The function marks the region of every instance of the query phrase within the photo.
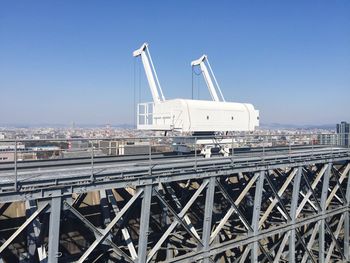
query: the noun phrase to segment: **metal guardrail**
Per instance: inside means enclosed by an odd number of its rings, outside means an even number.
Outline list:
[[[32,154],[36,156],[37,161],[47,161],[80,159],[89,160],[91,172],[90,180],[94,181],[94,176],[96,164],[104,157],[119,157],[131,156],[130,161],[134,157],[141,162],[148,160],[150,172],[154,167],[152,160],[162,158],[158,156],[163,154],[163,158],[175,158],[174,149],[179,154],[194,158],[193,163],[194,168],[197,168],[199,158],[203,158],[205,148],[216,155],[223,155],[223,157],[228,158],[234,163],[236,152],[259,153],[263,161],[269,155],[269,151],[279,149],[288,155],[290,160],[295,157],[295,153],[303,147],[313,155],[316,149],[322,147],[326,147],[332,155],[336,154],[339,149],[350,148],[343,145],[341,140],[346,136],[339,134],[270,134],[266,135],[252,134],[247,134],[239,135],[212,136],[171,136],[167,137],[161,136],[144,137],[102,138],[84,138],[37,140],[1,140],[0,143],[6,143],[13,146],[12,148],[1,152],[13,153],[14,187],[16,191],[19,189],[18,173],[23,169],[23,164],[34,161],[23,158],[24,154]],[[127,153],[124,149],[133,149],[142,153]],[[21,148],[19,152],[18,145],[30,145],[30,147]],[[56,146],[60,145],[59,149],[47,148],[47,146]],[[0,167],[5,164],[10,166],[12,162],[0,163]],[[65,155],[75,155],[75,157],[65,157]],[[102,144],[107,142],[107,146]],[[138,158],[141,156],[145,158]]]

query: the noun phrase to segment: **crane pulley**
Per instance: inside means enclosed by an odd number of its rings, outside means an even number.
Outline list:
[[[220,88],[220,87],[217,81],[210,65],[207,55],[202,55],[199,59],[192,61],[191,64],[192,67],[199,66],[203,74],[206,84],[208,88],[213,101],[217,101],[218,102],[220,101],[225,102],[225,100]],[[216,87],[215,87],[212,79],[211,76],[212,76],[216,85]],[[206,62],[208,66],[208,69],[205,63]],[[218,91],[220,95],[220,97],[219,98]],[[209,67],[209,72],[208,70]]]

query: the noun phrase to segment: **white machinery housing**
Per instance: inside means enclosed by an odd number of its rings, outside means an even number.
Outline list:
[[[209,132],[244,131],[254,131],[255,127],[259,126],[259,111],[255,109],[252,104],[227,102],[225,101],[214,75],[209,64],[208,65],[211,73],[214,79],[221,98],[220,100],[204,62],[209,63],[205,55],[198,60],[192,62],[192,66],[199,65],[202,71],[213,101],[203,100],[177,99],[165,100],[148,48],[148,44],[144,43],[141,48],[133,52],[134,57],[141,56],[146,75],[154,102],[138,104],[137,115],[137,128],[144,130],[169,131],[174,130],[184,133]]]

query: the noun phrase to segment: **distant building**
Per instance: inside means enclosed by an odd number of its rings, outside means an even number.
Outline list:
[[[0,163],[3,162],[13,162],[14,160],[14,153],[12,152],[1,152],[0,150]]]
[[[350,132],[350,123],[348,123],[344,121],[340,122],[342,123],[336,125],[336,131],[338,135],[338,141],[339,145],[344,146],[350,146],[350,140],[349,142]]]
[[[114,141],[107,141],[101,140],[99,143],[99,148],[104,154],[109,155],[130,155],[147,154],[149,153],[150,147],[149,142],[136,142]]]
[[[73,139],[75,140],[69,141],[68,145],[68,149],[72,150],[79,149],[87,149],[89,146],[89,141],[85,140],[80,136],[71,136],[72,140]],[[82,139],[83,140],[78,140],[78,139]]]
[[[109,155],[118,155],[119,143],[118,141],[107,141],[101,140],[103,141],[99,141],[99,147],[102,151],[104,154]]]
[[[339,144],[337,142],[337,134],[319,134],[318,137],[319,144],[324,145],[335,145]]]

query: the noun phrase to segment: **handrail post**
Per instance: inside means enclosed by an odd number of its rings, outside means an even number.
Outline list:
[[[149,160],[151,163],[152,159],[152,152],[151,143],[151,139],[149,139]]]
[[[91,179],[90,177],[91,181],[94,181],[94,144],[92,140],[91,142]]]
[[[152,160],[152,154],[151,156],[152,152],[151,143],[151,138],[148,139],[149,143],[149,175],[153,174],[152,173],[152,164],[151,166]]]
[[[232,133],[231,137],[232,135],[231,140],[231,162],[234,163],[234,138]]]
[[[265,147],[266,137],[265,135],[263,142],[263,161],[265,161]]]
[[[14,156],[14,164],[15,180],[15,184],[14,186],[16,192],[18,189],[18,178],[17,163],[17,137],[15,140]]]
[[[291,161],[291,143],[290,139],[288,140],[289,146],[289,161]]]
[[[197,137],[195,137],[194,140],[194,145],[195,159],[195,170],[197,170]]]
[[[333,157],[333,145],[331,145],[331,157]]]

